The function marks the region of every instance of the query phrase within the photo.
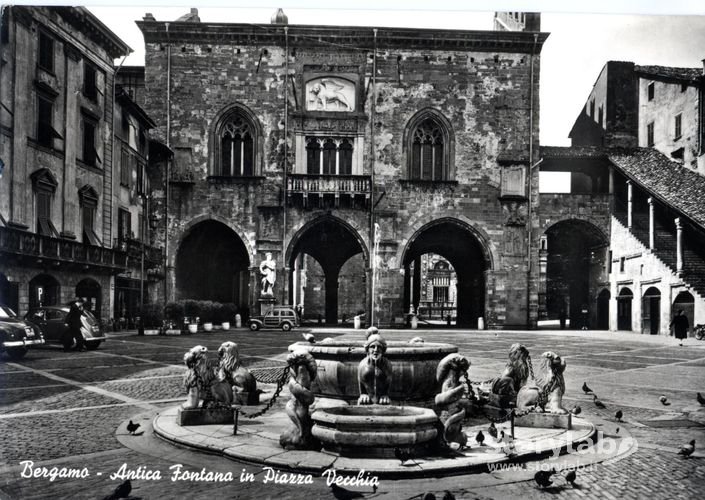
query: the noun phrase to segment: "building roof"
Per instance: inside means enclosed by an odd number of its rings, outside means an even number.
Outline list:
[[[542,46],[550,34],[541,32],[436,29],[360,26],[299,25],[192,22],[184,21],[169,22],[157,21],[150,13],[136,23],[142,32],[146,43],[203,43],[241,45],[285,45],[285,31],[290,46],[322,46],[341,49],[348,48],[355,50],[392,49],[415,49],[523,53],[540,53]]]
[[[671,207],[705,229],[705,177],[677,162],[671,160],[663,154],[653,148],[603,148],[587,147],[541,147],[541,156],[546,159],[607,159],[630,180],[639,185],[661,202]]]
[[[688,68],[670,67],[650,65],[644,66],[637,65],[635,68],[635,72],[641,76],[645,76],[657,79],[662,79],[682,82],[686,83],[697,83],[703,75],[703,68]]]

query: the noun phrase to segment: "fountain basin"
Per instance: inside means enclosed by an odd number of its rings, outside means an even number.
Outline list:
[[[440,389],[440,383],[436,381],[436,370],[439,362],[448,354],[458,352],[457,346],[451,344],[426,342],[422,343],[410,343],[399,341],[389,341],[385,356],[392,364],[392,377],[390,397],[393,401],[416,402],[430,405]],[[359,396],[358,369],[360,362],[365,356],[364,341],[337,341],[333,340],[313,344],[298,342],[289,346],[288,350],[307,349],[316,361],[318,367],[316,379],[312,382],[312,389],[317,396],[357,402]]]
[[[325,450],[344,456],[355,457],[394,457],[394,448],[400,448],[412,452],[415,456],[428,450],[438,435],[438,418],[433,410],[410,406],[372,406],[346,406],[318,409],[312,415],[313,424],[312,435],[322,443]]]

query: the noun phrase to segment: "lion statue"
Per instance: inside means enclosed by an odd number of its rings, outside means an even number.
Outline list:
[[[566,362],[556,353],[549,351],[543,353],[540,358],[539,369],[535,379],[536,386],[525,385],[519,391],[517,397],[517,409],[540,408],[547,412],[555,414],[567,414],[568,412],[562,405],[562,398],[565,392],[564,372],[566,367]]]
[[[503,372],[492,384],[490,392],[500,400],[500,406],[507,406],[507,403],[514,402],[519,391],[527,382],[531,373],[530,366],[530,357],[528,349],[523,344],[515,343],[510,347],[509,354],[509,358]]]
[[[182,405],[182,409],[198,409],[199,401],[203,401],[201,408],[230,408],[233,400],[232,386],[219,378],[220,364],[218,360],[208,359],[208,349],[204,346],[197,345],[189,350],[184,356],[184,363],[188,369],[184,378],[184,383],[187,394],[187,399]]]
[[[226,382],[231,386],[235,403],[246,405],[255,405],[259,404],[259,393],[257,389],[257,383],[255,378],[248,369],[242,366],[240,359],[238,345],[230,341],[226,341],[219,346],[218,353],[219,360],[218,379]]]

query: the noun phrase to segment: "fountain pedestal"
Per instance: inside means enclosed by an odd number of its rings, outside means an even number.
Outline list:
[[[342,406],[316,410],[312,415],[313,424],[312,435],[321,442],[325,450],[347,457],[395,457],[394,448],[400,448],[417,456],[427,451],[434,443],[438,434],[438,418],[434,411],[424,408],[409,406]]]

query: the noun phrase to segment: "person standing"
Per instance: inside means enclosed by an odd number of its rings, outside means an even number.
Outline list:
[[[64,342],[64,350],[69,351],[74,341],[75,341],[75,345],[74,350],[79,351],[84,351],[85,348],[83,336],[81,332],[83,309],[82,301],[78,300],[71,304],[69,312],[66,317],[65,322],[68,329]]]
[[[682,309],[679,309],[676,316],[673,319],[670,324],[670,327],[672,327],[675,338],[679,340],[679,346],[682,346],[683,339],[687,338],[689,327],[689,322],[687,317]]]

